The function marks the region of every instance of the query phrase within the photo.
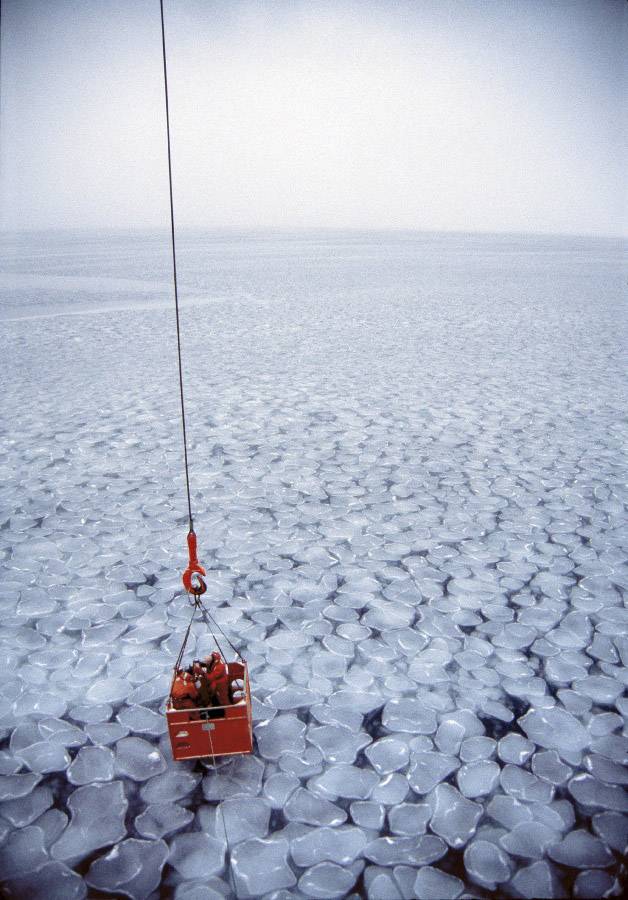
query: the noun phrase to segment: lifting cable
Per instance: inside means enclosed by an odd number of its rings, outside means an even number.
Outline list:
[[[179,385],[184,461],[189,527],[187,540],[189,561],[183,576],[183,583],[186,591],[197,599],[206,591],[206,585],[202,577],[206,572],[198,562],[196,539],[192,509],[189,470],[188,446],[186,423],[181,340],[180,313],[178,291],[173,190],[168,81],[163,0],[160,1],[163,72],[164,85],[167,149],[170,213],[171,241],[177,344]]]
[[[166,128],[170,215],[171,247],[177,342],[177,351],[181,418],[189,530],[187,538],[189,559],[188,566],[183,575],[183,583],[193,610],[175,666],[175,676],[181,664],[196,612],[200,612],[201,620],[207,625],[222,656],[226,659],[211,623],[222,635],[238,658],[243,662],[245,661],[218,623],[203,604],[201,597],[206,590],[206,585],[203,578],[205,571],[198,561],[191,498],[183,373],[181,337],[180,312],[178,290],[172,168],[167,60],[163,0],[160,0],[163,72]]]
[[[174,212],[171,151],[168,81],[163,0],[160,0],[163,69],[165,102],[168,170],[172,257],[177,343],[179,383],[184,459],[189,525],[189,532],[193,534],[194,530],[190,486],[184,395],[180,319],[178,293]]]

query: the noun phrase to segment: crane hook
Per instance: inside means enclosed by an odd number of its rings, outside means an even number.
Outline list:
[[[183,574],[182,579],[185,590],[190,594],[198,597],[205,593],[207,589],[206,583],[201,576],[206,574],[205,570],[199,563],[197,556],[197,548],[196,533],[191,529],[187,536],[189,559],[188,565]]]

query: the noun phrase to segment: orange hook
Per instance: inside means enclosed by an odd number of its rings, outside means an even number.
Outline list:
[[[204,569],[199,563],[197,556],[197,544],[195,532],[191,530],[187,535],[187,539],[189,555],[189,561],[188,566],[183,574],[182,579],[185,590],[189,593],[197,597],[205,593],[207,589],[206,584],[201,576],[206,574]]]

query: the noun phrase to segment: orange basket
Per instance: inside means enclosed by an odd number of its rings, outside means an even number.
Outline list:
[[[173,757],[176,760],[248,754],[253,750],[253,738],[252,708],[247,663],[243,661],[226,663],[230,682],[240,679],[244,684],[244,698],[238,702],[230,705],[188,709],[175,709],[169,700],[166,711],[166,716]]]

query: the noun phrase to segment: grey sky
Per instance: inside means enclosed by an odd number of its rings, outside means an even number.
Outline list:
[[[235,227],[308,226],[527,231],[627,234],[626,170],[626,61],[628,57],[628,5],[622,0],[416,0],[409,2],[318,0],[165,0],[169,55],[176,215],[179,226]],[[159,0],[2,0],[0,176],[0,227],[5,229],[51,227],[151,227],[168,225]]]

